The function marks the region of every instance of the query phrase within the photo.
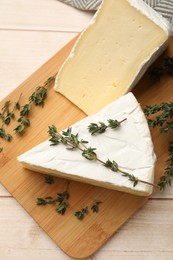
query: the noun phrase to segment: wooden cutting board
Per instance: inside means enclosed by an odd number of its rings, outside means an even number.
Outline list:
[[[57,192],[62,192],[66,189],[67,181],[64,179],[56,178],[55,183],[51,185],[45,183],[44,176],[22,168],[16,159],[17,156],[48,138],[47,131],[49,125],[54,124],[61,130],[87,116],[68,100],[59,94],[54,92],[53,84],[49,87],[48,96],[44,108],[38,107],[34,107],[30,117],[31,121],[31,125],[23,136],[15,136],[10,144],[2,140],[0,146],[4,146],[4,152],[0,154],[0,181],[14,197],[45,231],[65,253],[72,257],[79,258],[84,258],[89,256],[101,247],[137,210],[147,202],[148,198],[135,196],[128,194],[105,189],[77,182],[71,181],[69,187],[70,198],[69,199],[70,206],[65,215],[62,216],[55,212],[55,206],[51,205],[41,206],[36,206],[36,198],[41,197],[51,196],[55,197]],[[56,73],[69,53],[76,39],[76,38],[59,52],[33,74],[17,88],[4,100],[0,103],[0,110],[6,100],[17,101],[22,92],[21,104],[25,104],[37,85],[43,84],[48,78]],[[158,103],[171,100],[172,95],[172,79],[168,76],[161,79],[160,83],[152,84],[148,79],[146,74],[135,88],[133,92],[142,106]],[[158,159],[156,167],[156,182],[163,171],[168,154],[167,151],[170,136],[161,136],[158,129],[153,129],[152,134],[156,154]],[[99,200],[103,202],[100,206],[99,213],[89,213],[81,222],[74,216],[74,212],[90,204],[95,200]],[[17,123],[15,120],[10,125],[6,127],[7,132],[12,133]],[[173,56],[173,40],[166,53]]]

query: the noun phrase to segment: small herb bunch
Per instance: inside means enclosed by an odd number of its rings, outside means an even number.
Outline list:
[[[158,126],[162,127],[160,129],[161,133],[168,133],[169,131],[169,130],[173,129],[173,121],[169,121],[173,118],[173,102],[165,103],[165,102],[158,105],[156,104],[152,106],[147,106],[144,108],[144,112],[146,116],[156,115],[155,119],[148,119],[148,122],[149,126],[154,127]]]
[[[11,121],[11,120],[15,118],[14,110],[16,109],[19,110],[20,108],[19,99],[20,101],[21,94],[17,102],[16,101],[13,108],[10,112],[10,105],[11,105],[10,101],[6,101],[4,104],[4,105],[1,110],[0,117],[0,118],[2,122],[2,126],[0,128],[0,138],[1,138],[9,142],[12,140],[12,135],[8,133],[6,133],[6,131],[4,127],[4,125],[9,125]],[[3,149],[1,146],[0,152],[4,151],[3,150]]]
[[[159,126],[160,128],[160,132],[164,134],[166,134],[172,130],[173,130],[173,121],[171,121],[173,117],[173,102],[168,102],[170,103],[162,103],[158,105],[156,104],[152,106],[147,106],[144,108],[144,112],[146,116],[155,116],[155,118],[154,119],[148,118],[148,123],[150,127],[154,127]],[[164,190],[168,185],[171,186],[171,178],[173,175],[173,142],[171,142],[170,141],[168,150],[169,152],[169,157],[167,161],[167,166],[164,171],[164,175],[160,177],[160,179],[158,183],[158,188],[159,186],[160,190]]]
[[[37,198],[37,205],[39,205],[54,204],[58,203],[58,207],[56,207],[57,214],[58,213],[62,215],[64,215],[64,214],[66,211],[69,205],[68,198],[69,200],[69,193],[66,191],[65,191],[61,193],[57,193],[57,196],[58,197],[54,198],[50,196],[48,196],[44,198]]]
[[[35,90],[31,95],[28,100],[28,103],[27,103],[22,106],[20,103],[20,101],[22,94],[20,94],[19,99],[15,102],[14,103],[13,109],[11,111],[10,108],[11,103],[9,100],[5,102],[1,110],[0,115],[0,119],[2,123],[2,125],[0,128],[0,138],[1,138],[9,142],[12,140],[12,135],[6,132],[4,125],[9,125],[13,118],[14,120],[15,118],[15,110],[21,111],[20,112],[20,116],[17,120],[18,124],[15,128],[14,130],[16,134],[23,134],[25,129],[30,126],[30,120],[29,118],[33,103],[36,106],[44,106],[45,100],[47,96],[47,91],[48,85],[54,81],[56,76],[56,74],[53,76],[49,77],[43,85],[44,86],[39,86],[35,88]],[[0,147],[0,154],[3,150],[3,147]]]
[[[32,104],[34,104],[36,106],[40,106],[44,107],[46,96],[47,98],[47,88],[50,83],[55,80],[55,77],[56,75],[49,77],[43,85],[44,86],[39,86],[35,88],[35,90],[31,95],[28,100],[29,102],[22,106],[22,108],[20,112],[20,116],[17,121],[19,124],[14,130],[16,134],[23,134],[25,129],[30,126],[30,121],[29,116],[32,108]]]
[[[161,77],[165,74],[167,74],[171,76],[173,76],[173,57],[170,57],[168,56],[164,58],[161,65],[157,67],[153,67],[150,71],[149,73],[149,77],[151,80],[151,81],[155,82],[160,81]]]
[[[76,219],[82,220],[85,216],[86,215],[89,213],[89,207],[87,206],[78,211],[76,211],[74,215],[78,218]],[[90,206],[90,210],[91,209],[93,213],[98,213],[99,211],[99,205],[103,202],[99,201],[96,201]]]
[[[126,119],[126,118],[121,121],[111,119],[107,120],[108,122],[107,126],[104,122],[95,123],[91,123],[88,127],[89,132],[93,135],[97,133],[99,133],[100,134],[105,132],[107,128],[116,129],[120,127],[121,123],[125,121]]]
[[[110,161],[109,159],[105,162],[99,159],[96,153],[96,148],[88,147],[85,145],[89,142],[84,140],[79,140],[78,135],[79,134],[74,135],[73,133],[72,135],[72,129],[70,126],[66,131],[62,131],[62,134],[59,133],[54,125],[50,126],[48,132],[51,137],[49,140],[51,143],[51,145],[57,145],[61,143],[68,146],[68,149],[72,150],[77,149],[81,151],[81,155],[87,159],[88,160],[94,160],[99,162],[104,166],[115,172],[120,172],[123,176],[128,178],[133,184],[133,186],[135,186],[140,182],[144,183],[149,185],[156,186],[156,185],[139,179],[132,174],[123,171],[119,168],[118,164],[114,161]]]

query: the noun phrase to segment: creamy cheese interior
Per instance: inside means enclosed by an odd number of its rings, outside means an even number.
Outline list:
[[[168,34],[169,33],[142,12],[142,7],[137,10],[130,2],[132,1],[122,0],[118,1],[114,0],[105,0],[92,22],[82,34],[80,38],[77,42],[70,55],[64,64],[57,77],[55,85],[55,89],[69,99],[86,113],[90,114],[94,113],[103,107],[121,96],[131,89],[141,77],[149,66],[167,46]],[[159,20],[156,14],[155,20]],[[141,1],[136,1],[140,4]]]

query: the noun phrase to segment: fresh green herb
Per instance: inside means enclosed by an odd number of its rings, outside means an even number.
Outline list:
[[[103,202],[99,201],[97,201],[91,206],[91,211],[92,209],[93,213],[98,213],[99,211],[99,205]]]
[[[147,106],[144,108],[144,112],[146,116],[152,116],[156,114],[155,118],[150,118],[148,119],[148,123],[150,127],[154,127],[159,126],[160,128],[161,133],[166,134],[172,130],[173,130],[173,121],[169,121],[173,119],[173,102],[168,102],[170,103],[162,103],[158,105],[156,104],[152,106]],[[168,184],[170,187],[171,183],[171,178],[173,175],[173,142],[171,142],[170,141],[168,150],[169,152],[169,157],[167,161],[167,166],[164,171],[164,173],[160,178],[159,182],[158,183],[158,188],[159,186],[160,190],[164,190]]]
[[[37,198],[37,203],[36,201],[37,205],[39,205],[53,204],[58,200],[53,198],[54,197],[49,196],[48,197],[42,198]]]
[[[15,101],[14,108],[15,109],[20,111],[21,106],[18,100],[16,103]]]
[[[143,181],[140,180],[132,174],[130,174],[121,170],[118,165],[114,160],[112,161],[111,161],[108,159],[104,164],[104,166],[110,169],[115,172],[121,172],[122,174],[122,176],[127,177],[128,177],[131,182],[133,182],[133,186],[135,187],[138,183],[138,181],[140,181],[144,183],[145,183],[147,182]],[[148,182],[147,184],[149,184]]]
[[[69,197],[69,193],[66,191],[62,193],[57,193],[57,197],[55,198],[54,198],[50,196],[48,196],[44,198],[37,198],[37,200],[36,204],[39,205],[53,204],[58,203],[58,207],[57,205],[56,210],[59,214],[63,215],[66,211],[69,205],[68,201]]]
[[[78,218],[76,219],[82,220],[85,216],[86,215],[89,213],[89,207],[93,213],[98,213],[99,211],[99,205],[103,202],[99,201],[95,201],[95,202],[90,205],[92,206],[87,206],[78,211],[76,211],[74,215]]]
[[[78,218],[76,219],[82,220],[87,213],[88,215],[88,207],[84,207],[86,208],[82,208],[80,211],[76,211],[74,215]]]
[[[57,200],[59,203],[58,207],[56,209],[57,212],[62,215],[65,213],[69,205],[68,201],[69,197],[69,193],[66,191],[62,193],[59,193],[57,194],[58,196]]]
[[[12,140],[12,136],[8,133],[6,133],[4,128],[1,127],[0,130],[0,138],[1,138],[9,142]]]
[[[46,96],[47,98],[47,88],[50,83],[55,80],[56,73],[54,76],[50,77],[44,82],[43,86],[39,86],[35,88],[35,90],[31,95],[28,100],[28,103],[27,103],[21,107],[20,104],[18,104],[18,101],[15,105],[15,107],[20,110],[20,116],[17,121],[17,122],[21,123],[20,124],[16,126],[14,130],[16,134],[23,134],[26,128],[30,126],[30,122],[29,118],[31,110],[34,104],[36,106],[40,106],[44,107]],[[20,109],[21,108],[21,111]]]
[[[55,75],[50,77],[45,81],[47,82],[44,82],[43,86],[39,86],[35,88],[35,90],[29,98],[30,103],[32,103],[36,105],[36,106],[40,106],[44,107],[45,100],[47,96],[47,86],[55,80],[55,76],[57,75]]]
[[[107,126],[104,122],[95,123],[91,123],[88,127],[88,129],[92,136],[93,135],[97,133],[99,133],[100,134],[105,132],[108,127],[112,129],[116,129],[120,127],[121,123],[125,121],[127,119],[124,119],[121,121],[110,119],[109,118]]]
[[[99,162],[105,166],[106,167],[115,172],[120,172],[124,177],[128,177],[128,179],[132,182],[134,186],[136,186],[138,182],[142,182],[142,183],[154,186],[156,186],[156,185],[139,179],[132,174],[123,171],[119,168],[117,163],[114,161],[111,162],[109,159],[105,162],[99,159],[97,156],[96,152],[96,148],[89,147],[88,149],[85,144],[89,141],[79,140],[77,133],[76,135],[72,134],[72,128],[68,128],[67,130],[62,132],[62,134],[59,133],[54,125],[50,126],[48,132],[51,137],[49,140],[51,143],[51,145],[57,145],[61,143],[70,147],[71,150],[77,149],[81,151],[83,157],[89,160],[95,160]]]
[[[45,177],[45,183],[49,184],[53,184],[55,181],[53,176],[47,175]]]
[[[146,116],[150,116],[156,114],[156,117],[153,119],[148,119],[148,122],[149,126],[154,127],[158,126],[162,127],[160,129],[161,133],[168,133],[169,131],[169,130],[173,129],[173,121],[167,121],[173,118],[173,102],[165,103],[165,102],[158,105],[156,104],[152,106],[147,106],[144,108],[144,112]]]
[[[3,124],[9,125],[11,121],[11,120],[15,118],[14,110],[19,108],[20,105],[19,102],[21,95],[20,96],[17,102],[15,102],[14,106],[11,112],[10,109],[10,103],[11,105],[10,101],[6,101],[2,109],[1,110],[2,112],[0,113],[0,117],[2,121]],[[2,126],[3,128],[3,125]]]

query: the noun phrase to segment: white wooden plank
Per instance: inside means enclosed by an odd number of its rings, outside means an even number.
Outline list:
[[[150,200],[147,204],[132,217],[101,249],[92,256],[92,260],[103,260],[107,259],[112,260],[116,259],[121,260],[128,259],[162,259],[171,259],[173,256],[173,250],[171,242],[173,237],[173,229],[172,225],[173,221],[173,206],[172,201],[166,201]],[[64,260],[71,259],[64,254],[42,230],[34,221],[13,198],[0,199],[0,253],[1,259],[14,259],[18,257],[20,259],[43,259],[47,260],[52,259]]]
[[[29,76],[36,70],[67,43],[76,36],[76,33],[70,33],[48,32],[41,32],[19,31],[0,31],[0,40],[1,44],[0,53],[0,79],[0,100],[1,100],[14,89]]]
[[[69,260],[73,258],[69,257],[56,246],[56,245],[48,236],[34,221],[23,209],[13,198],[6,198],[4,199],[0,198],[0,259],[16,259],[29,260],[33,259],[40,260]]]
[[[102,252],[98,257],[97,255],[92,258],[94,260],[107,260],[105,259],[114,260],[164,260],[172,260],[173,258],[173,252],[154,252],[149,249],[148,250],[147,252],[138,251],[140,252],[133,252],[126,250],[128,251],[120,252],[111,251],[107,252]]]
[[[93,12],[86,12],[78,10],[67,5],[59,1],[55,0],[39,0],[35,1],[17,0],[0,0],[0,28],[9,29],[13,29],[38,30],[61,31],[69,31],[80,32],[88,23],[93,15]]]
[[[167,186],[165,190],[163,191],[159,191],[159,190],[152,195],[151,197],[154,198],[172,198],[173,200],[173,186],[169,187],[171,186]],[[173,178],[172,181],[173,183]]]
[[[173,228],[172,224],[173,220],[173,205],[172,201],[148,200],[150,201],[130,219],[117,233],[106,245],[93,256],[93,260],[103,260],[107,259],[112,260],[116,259],[120,260],[129,259],[145,259],[149,260],[162,259],[173,259],[173,249],[171,243],[173,236]]]

